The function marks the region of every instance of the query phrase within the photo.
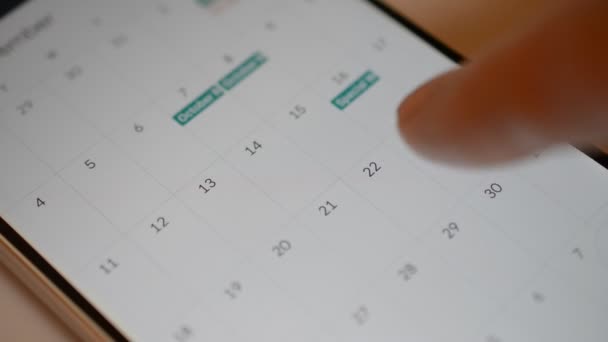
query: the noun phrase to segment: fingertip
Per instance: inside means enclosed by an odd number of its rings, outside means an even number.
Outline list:
[[[420,114],[427,108],[431,101],[432,96],[436,89],[435,83],[432,80],[419,87],[402,101],[398,109],[398,112],[400,127],[406,127],[412,120],[414,118]]]
[[[403,100],[398,109],[399,121],[401,125],[406,125],[413,119],[420,116],[424,116],[424,112],[428,110],[435,98],[439,97],[442,90],[446,88],[446,84],[454,77],[454,74],[459,70],[454,70],[436,77],[421,85]]]
[[[514,159],[525,155],[529,144],[523,142],[530,142],[530,136],[523,133],[530,133],[518,126],[514,129],[506,126],[496,117],[492,107],[484,105],[484,100],[474,96],[470,96],[471,92],[461,90],[468,87],[470,69],[465,67],[442,75],[421,86],[402,102],[398,110],[398,117],[399,130],[404,142],[408,144],[414,152],[427,159],[459,166],[477,166],[490,165]]]
[[[445,108],[446,93],[449,93],[449,83],[452,83],[457,70],[455,70],[439,76],[421,86],[408,96],[401,104],[398,109],[398,122],[399,130],[403,140],[417,152],[426,157],[437,159],[441,159],[441,155],[446,149],[445,145],[449,143],[451,131],[446,130],[446,124],[449,126],[448,120],[449,110]]]

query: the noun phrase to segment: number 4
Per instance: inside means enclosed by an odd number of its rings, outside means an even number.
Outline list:
[[[110,274],[117,268],[118,268],[120,264],[114,260],[110,258],[107,258],[105,262],[99,265],[99,269],[104,273],[109,275]]]
[[[38,208],[46,205],[46,202],[39,198],[36,199],[36,204]]]

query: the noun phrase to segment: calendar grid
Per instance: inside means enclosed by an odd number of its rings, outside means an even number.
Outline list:
[[[0,80],[0,95],[8,95],[0,118],[8,141],[30,153],[26,158],[47,168],[31,174],[31,185],[11,185],[9,170],[0,181],[16,197],[3,199],[9,221],[91,300],[132,336],[147,340],[163,336],[178,342],[248,338],[345,341],[446,339],[503,342],[515,340],[509,327],[523,325],[539,336],[554,340],[560,334],[529,327],[550,323],[565,336],[570,336],[556,311],[575,318],[608,315],[608,303],[594,286],[580,295],[573,289],[585,288],[577,276],[608,284],[602,257],[584,239],[601,234],[596,222],[608,208],[605,196],[608,183],[572,149],[559,154],[546,153],[514,167],[476,172],[445,168],[423,160],[401,143],[395,128],[395,108],[403,93],[453,64],[363,2],[338,1],[268,0],[253,3],[219,0],[214,4],[151,4],[132,0],[121,14],[111,7],[87,9],[93,25],[74,37],[90,38],[79,52],[74,41],[53,50],[62,58],[50,63],[21,90],[21,80]],[[211,86],[221,87],[223,94],[189,122],[176,123],[171,117]],[[264,54],[265,62],[228,87],[219,81],[254,53]],[[332,105],[332,99],[348,90],[364,72],[377,77],[346,106]],[[43,53],[56,42],[46,42],[27,51]],[[567,290],[578,302],[555,297]],[[516,317],[527,311],[539,313],[535,319]],[[573,331],[582,332],[592,323],[580,323]],[[443,329],[428,329],[433,322],[444,324]],[[56,38],[66,24],[48,36]],[[89,21],[78,17],[70,25]],[[584,312],[569,312],[570,305]],[[569,176],[583,174],[579,182]]]

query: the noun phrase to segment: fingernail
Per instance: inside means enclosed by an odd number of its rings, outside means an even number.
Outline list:
[[[451,124],[442,117],[446,111],[441,110],[442,104],[444,100],[444,92],[449,91],[450,84],[454,79],[453,72],[449,72],[427,83],[416,90],[403,102],[399,108],[399,130],[405,142],[417,152],[428,157],[437,157],[437,154],[443,154],[443,148],[449,141],[449,133],[451,129]]]
[[[456,72],[458,72],[458,68],[443,74],[421,86],[408,96],[400,106],[398,112],[400,121],[400,125],[407,125],[410,120],[420,115],[433,105],[434,101],[444,90],[447,86],[447,84],[453,80]]]
[[[438,85],[433,81],[426,84],[417,89],[404,100],[398,109],[398,113],[401,125],[406,124],[413,118],[419,114],[419,113],[424,111],[425,107],[428,107],[438,90]]]

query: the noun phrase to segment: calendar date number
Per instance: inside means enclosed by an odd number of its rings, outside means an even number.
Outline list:
[[[325,201],[327,202],[323,205],[319,206],[318,210],[322,215],[326,217],[331,215],[338,207],[339,206],[329,201]]]
[[[262,146],[259,142],[255,141],[253,141],[250,146],[246,146],[245,151],[246,152],[251,156],[254,156],[262,147]]]
[[[206,194],[213,190],[217,185],[216,181],[210,178],[205,179],[201,185],[200,183],[198,189],[204,193],[205,194]]]
[[[492,183],[490,186],[483,191],[490,199],[494,199],[498,197],[498,195],[502,193],[503,191],[503,186],[498,183]]]
[[[378,172],[382,170],[382,167],[376,162],[370,162],[367,166],[363,168],[362,172],[370,178],[375,177]]]
[[[155,232],[157,233],[157,234],[162,232],[163,230],[169,226],[169,221],[164,217],[158,217],[155,222],[155,223],[150,224],[150,228]]]
[[[290,241],[286,240],[281,240],[281,241],[272,247],[272,251],[276,254],[277,257],[284,257],[292,248],[292,244]]]

